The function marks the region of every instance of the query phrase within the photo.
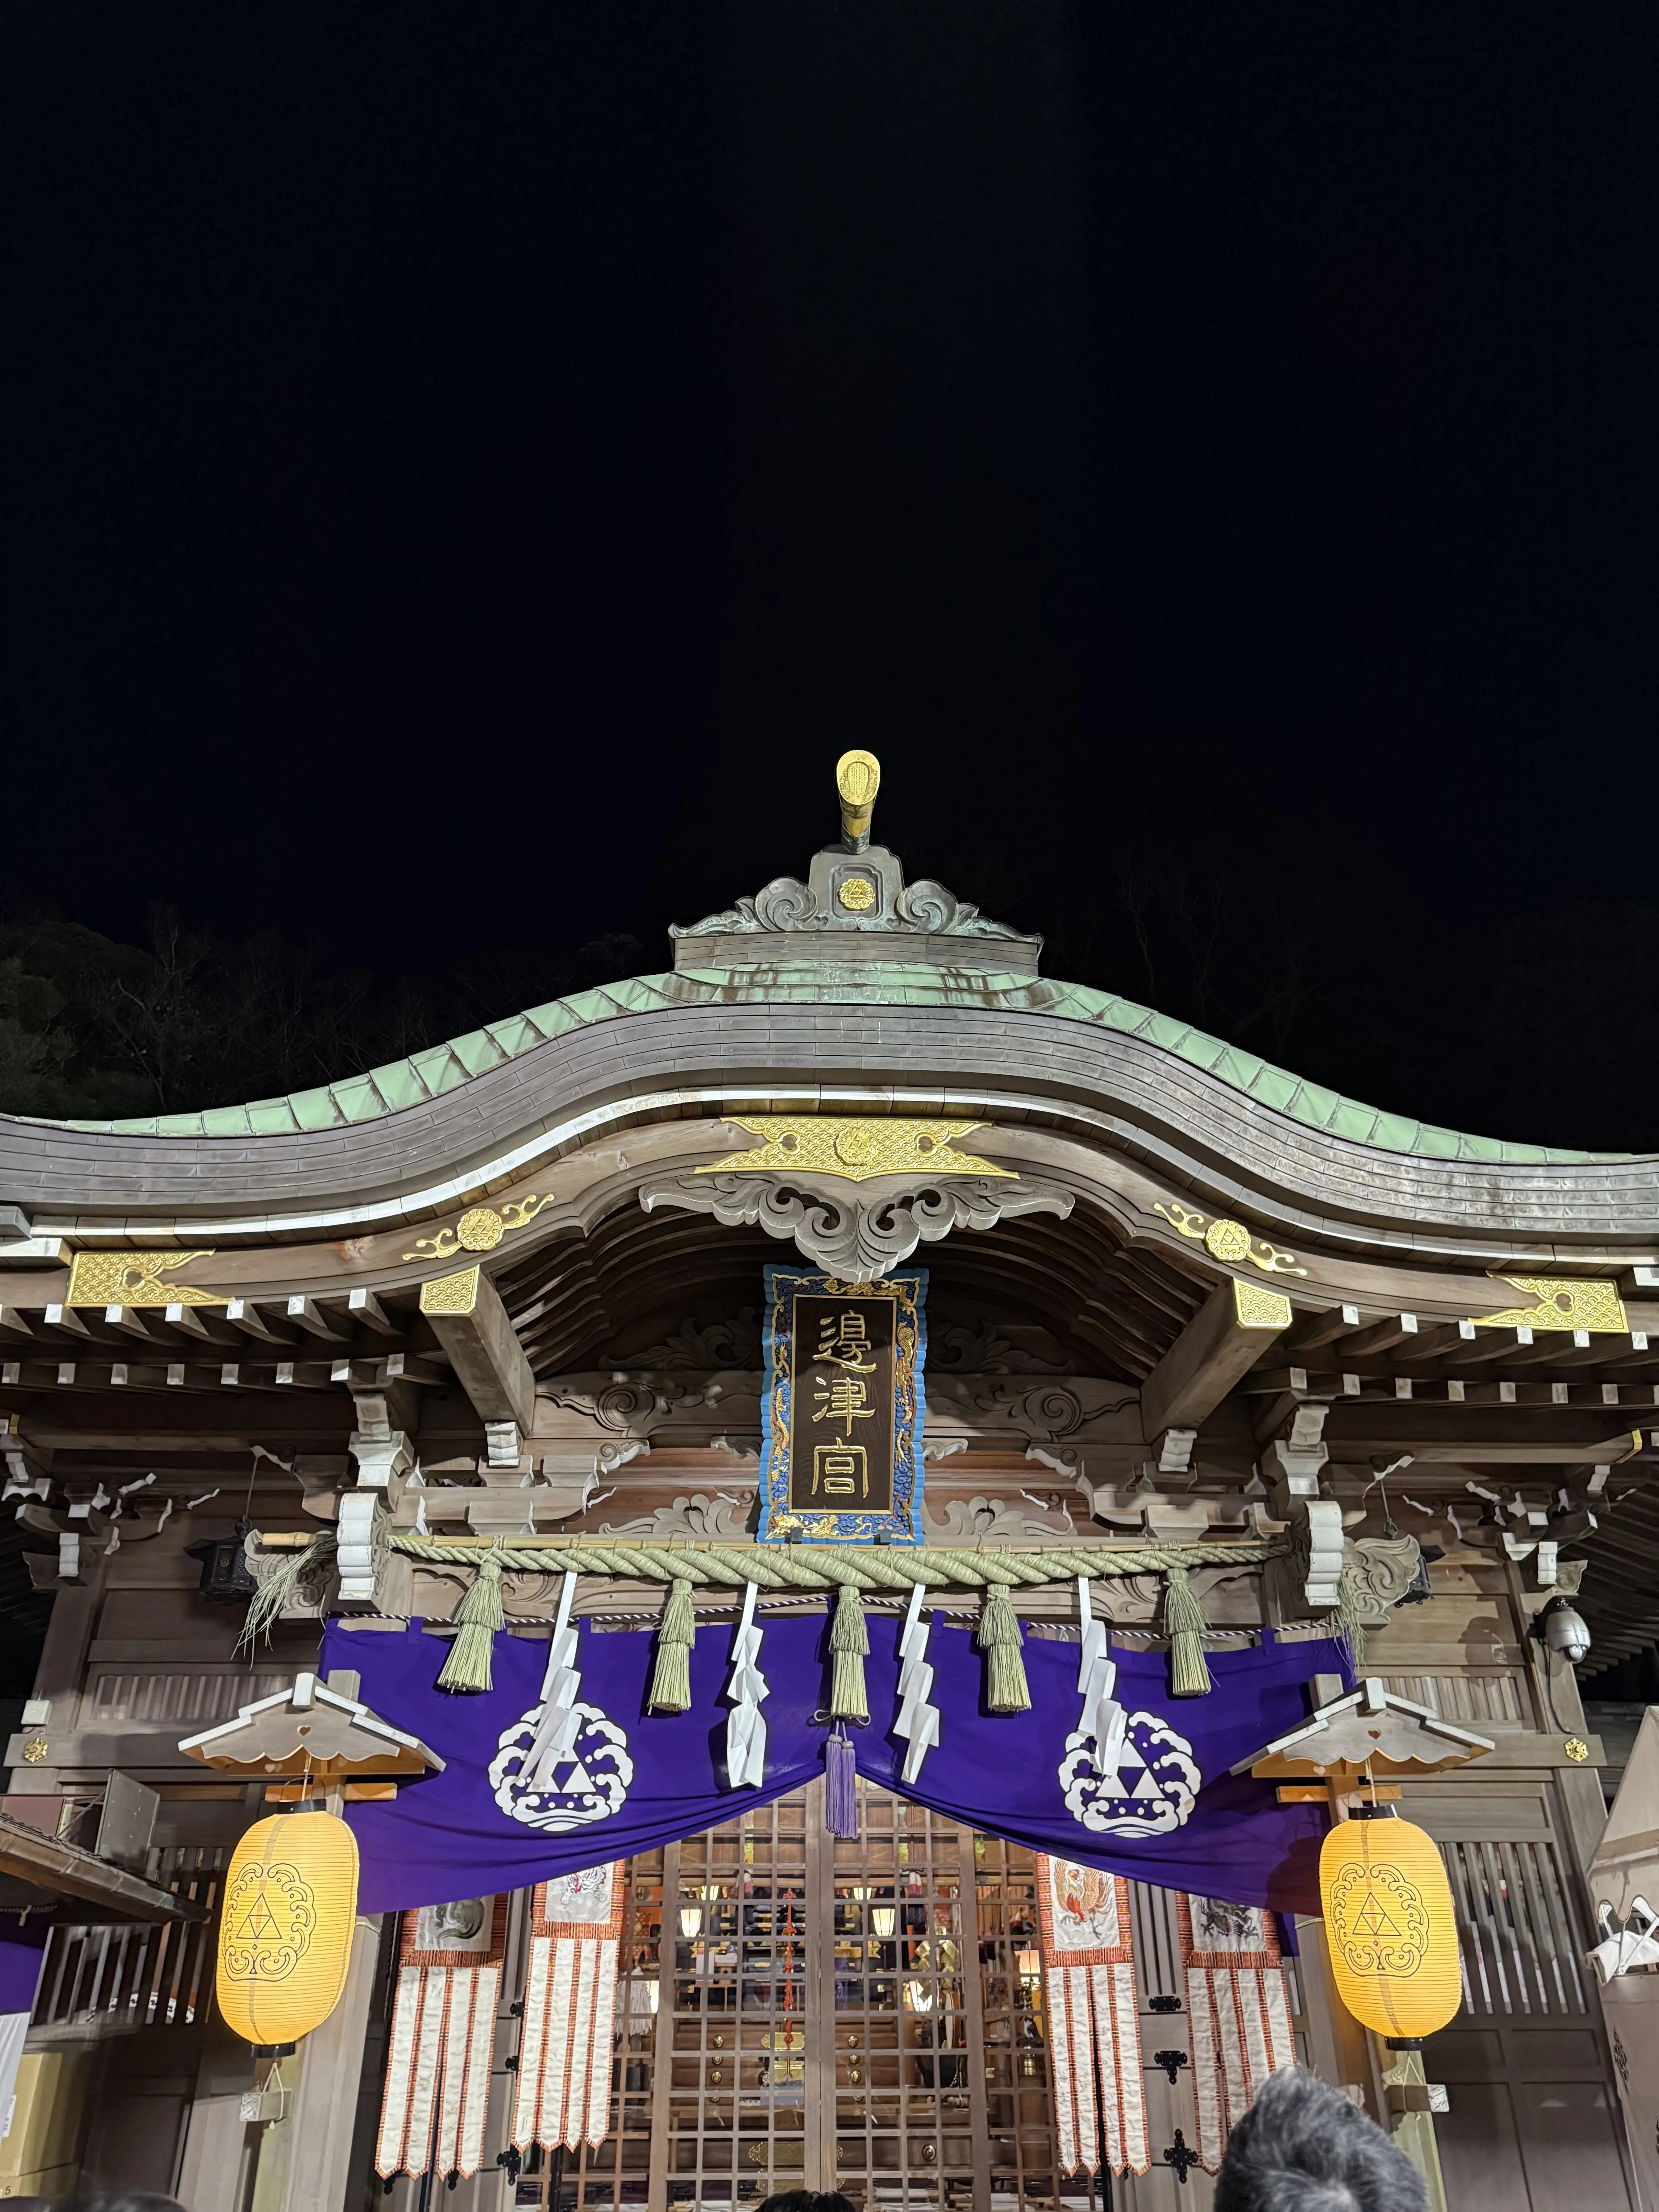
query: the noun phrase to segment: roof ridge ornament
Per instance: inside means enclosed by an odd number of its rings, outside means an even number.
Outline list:
[[[854,749],[842,755],[836,764],[836,779],[840,804],[843,841],[848,852],[860,853],[868,847],[874,802],[879,788],[881,770],[878,760],[868,751]]]
[[[976,907],[930,878],[907,885],[902,864],[894,854],[869,842],[874,803],[880,784],[880,764],[872,754],[858,749],[842,755],[836,769],[842,837],[814,855],[806,880],[779,876],[756,895],[692,924],[671,926],[672,939],[726,939],[724,944],[676,951],[678,969],[773,964],[776,951],[733,945],[728,940],[770,934],[811,934],[820,941],[800,946],[796,957],[817,964],[835,956],[945,965],[916,939],[945,937],[998,940],[997,971],[1036,975],[1042,939],[982,916]],[[884,945],[869,945],[872,936],[887,940]]]

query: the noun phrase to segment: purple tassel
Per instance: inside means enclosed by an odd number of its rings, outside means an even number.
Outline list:
[[[827,1738],[825,1748],[826,1776],[826,1822],[830,1833],[843,1839],[857,1839],[859,1833],[855,1781],[855,1751],[851,1741],[839,1729]]]

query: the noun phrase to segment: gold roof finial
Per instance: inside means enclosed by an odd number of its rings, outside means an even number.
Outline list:
[[[874,802],[879,787],[881,766],[873,755],[864,750],[853,750],[842,755],[836,765],[836,784],[840,799],[843,842],[848,850],[860,853],[868,847]]]

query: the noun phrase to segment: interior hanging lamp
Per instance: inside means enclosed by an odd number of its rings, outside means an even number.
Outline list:
[[[227,1871],[216,1983],[220,2008],[230,2027],[262,2052],[277,2056],[327,2019],[343,1991],[349,1960],[358,1889],[358,1853],[355,1836],[342,1819],[318,1808],[269,1816],[255,1824],[239,1843]]]
[[[1344,2006],[1365,2027],[1397,2042],[1416,2042],[1446,2026],[1462,2000],[1459,1950],[1452,1897],[1439,1851],[1425,1831],[1404,1819],[1376,1817],[1363,1808],[1359,1815],[1333,1826],[1322,1847],[1320,1873],[1322,1905],[1334,1980]]]

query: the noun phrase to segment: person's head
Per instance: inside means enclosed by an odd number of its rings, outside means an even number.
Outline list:
[[[1426,2193],[1420,2176],[1384,2132],[1340,2092],[1298,2067],[1273,2074],[1231,2132],[1219,2170],[1213,2200],[1214,2212],[1426,2212]]]
[[[856,2212],[856,2209],[845,2196],[835,2191],[817,2192],[802,2188],[776,2194],[766,2199],[759,2209],[759,2212]]]

